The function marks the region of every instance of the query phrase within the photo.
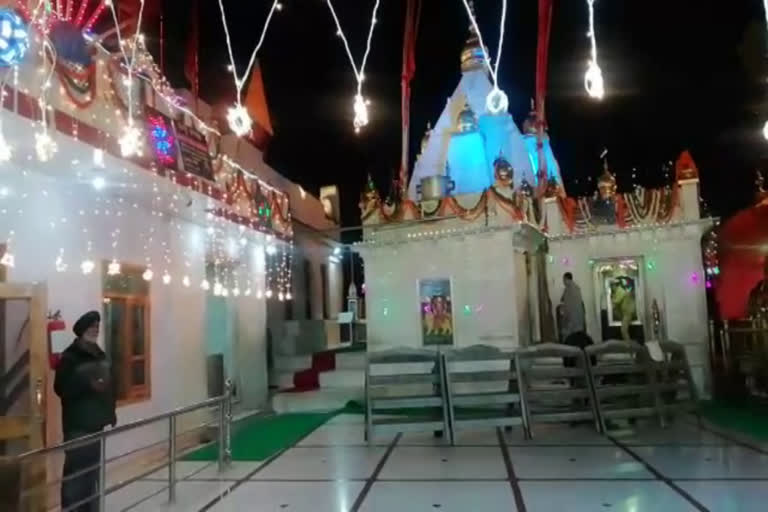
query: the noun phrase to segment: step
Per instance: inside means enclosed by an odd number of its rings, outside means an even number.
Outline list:
[[[294,387],[294,371],[280,371],[274,370],[270,373],[269,380],[269,385],[277,387],[279,389],[289,389]]]
[[[298,393],[277,393],[272,398],[272,407],[276,413],[309,412],[328,412],[337,410],[343,407],[351,400],[363,401],[363,389],[343,388],[341,389],[322,389]]]
[[[366,366],[366,352],[362,351],[358,352],[337,353],[335,357],[335,365],[337,370],[364,370]]]
[[[319,373],[320,388],[357,388],[361,390],[364,388],[365,376],[364,370],[337,370]]]
[[[295,372],[310,368],[312,365],[312,355],[302,355],[300,356],[276,356],[274,362],[275,370],[289,372]]]

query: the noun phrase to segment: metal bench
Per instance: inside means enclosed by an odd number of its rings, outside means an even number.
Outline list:
[[[465,429],[504,427],[524,425],[521,402],[518,386],[514,351],[503,351],[495,347],[484,345],[476,345],[470,347],[450,351],[443,354],[442,361],[447,397],[449,423],[451,428],[451,440],[455,441],[458,430]]]
[[[600,429],[599,420],[590,385],[590,381],[585,354],[581,349],[561,344],[546,343],[526,348],[517,352],[516,361],[518,379],[523,408],[526,436],[529,440],[533,435],[533,428],[536,423],[550,423],[588,421],[593,421],[596,429]]]
[[[585,351],[589,365],[589,372],[602,433],[607,432],[607,423],[612,420],[629,419],[648,417],[657,417],[659,412],[652,363],[647,350],[636,342],[610,341],[586,347]]]
[[[372,445],[376,436],[385,433],[393,433],[420,431],[444,432],[450,438],[446,396],[439,353],[433,350],[402,348],[370,353],[367,358],[365,388],[366,416],[366,440]]]
[[[684,346],[675,342],[667,341],[658,343],[664,356],[664,361],[653,364],[658,407],[662,423],[665,424],[668,417],[672,417],[680,413],[696,413],[698,405],[698,397],[696,388],[688,361]]]

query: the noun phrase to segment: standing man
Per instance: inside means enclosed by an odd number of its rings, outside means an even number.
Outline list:
[[[55,374],[54,389],[60,398],[62,406],[62,430],[65,441],[102,431],[106,425],[116,425],[115,401],[109,366],[104,352],[97,343],[100,325],[100,315],[96,310],[85,314],[75,322],[73,329],[76,338],[63,353]],[[61,491],[61,508],[73,507],[74,512],[98,512],[98,486],[100,455],[100,446],[97,441],[87,445],[67,450],[65,458]]]
[[[563,275],[564,291],[561,300],[560,308],[561,313],[560,317],[561,321],[560,329],[564,343],[569,345],[568,339],[572,334],[582,333],[586,334],[585,315],[585,309],[581,293],[579,286],[575,283],[571,272],[567,272]]]

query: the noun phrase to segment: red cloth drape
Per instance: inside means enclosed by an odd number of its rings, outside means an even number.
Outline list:
[[[401,165],[398,179],[401,198],[406,196],[407,183],[410,113],[411,82],[415,74],[416,64],[415,51],[421,7],[421,0],[408,0],[406,7],[403,52],[403,66],[401,78],[401,96],[402,142]]]

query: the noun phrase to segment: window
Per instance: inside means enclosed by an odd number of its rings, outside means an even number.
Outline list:
[[[306,319],[312,319],[312,304],[311,300],[312,296],[312,291],[311,284],[312,280],[311,271],[312,271],[310,261],[305,258],[303,262],[305,301],[305,311]]]
[[[322,292],[322,303],[323,319],[329,319],[328,310],[328,303],[327,305],[328,298],[328,269],[326,264],[321,264],[321,270]]]
[[[103,290],[104,315],[102,326],[107,354],[110,359],[118,404],[131,403],[146,400],[151,397],[151,350],[149,317],[150,319],[150,283],[142,278],[143,268],[122,265],[121,274],[112,276],[107,274],[107,261],[103,266],[104,283]]]

